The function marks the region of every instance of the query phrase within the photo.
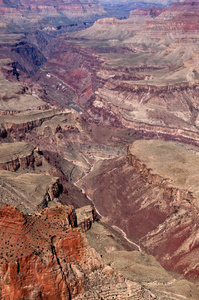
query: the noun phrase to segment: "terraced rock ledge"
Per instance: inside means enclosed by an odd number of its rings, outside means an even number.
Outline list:
[[[49,175],[43,174],[28,173],[22,174],[1,170],[0,173],[0,185],[1,189],[0,194],[0,206],[4,205],[9,203],[18,208],[25,213],[29,213],[30,214],[38,210],[38,208],[47,207],[49,202],[54,200],[61,192],[58,178]]]
[[[147,141],[135,141],[129,148],[128,154],[131,159],[131,164],[138,164],[140,162],[139,168],[147,168],[149,172],[147,176],[155,177],[160,176],[160,182],[162,179],[162,184],[166,185],[169,187],[175,188],[182,191],[183,190],[189,194],[184,201],[190,204],[195,203],[198,208],[199,204],[199,188],[198,186],[199,176],[198,172],[199,168],[199,152],[189,151],[180,145],[172,142],[167,142],[155,140]],[[153,178],[150,180],[153,181]]]
[[[29,166],[33,167],[34,163],[34,155],[33,157],[34,148],[33,146],[24,142],[16,142],[14,143],[4,143],[0,144],[0,169],[3,170],[12,171],[16,171],[20,166],[26,168]]]

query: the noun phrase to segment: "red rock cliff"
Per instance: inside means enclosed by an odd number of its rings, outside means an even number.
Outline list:
[[[140,285],[126,280],[117,274],[113,272],[111,268],[104,266],[100,257],[88,244],[86,239],[79,229],[75,228],[75,215],[72,207],[63,207],[47,209],[40,212],[33,216],[25,216],[18,210],[11,206],[0,207],[0,234],[1,238],[0,255],[0,298],[5,300],[14,299],[40,299],[59,300],[80,299],[84,298],[91,299],[97,299],[100,297],[112,297],[117,294],[120,299],[148,299],[152,299],[150,293],[142,289]]]

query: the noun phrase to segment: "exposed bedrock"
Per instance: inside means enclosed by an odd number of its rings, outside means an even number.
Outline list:
[[[11,74],[19,81],[20,75],[24,72],[23,76],[26,77],[25,74],[27,74],[30,76],[34,75],[39,69],[46,61],[46,59],[36,43],[35,45],[28,40],[28,35],[26,40],[25,35],[9,34],[2,34],[0,41],[1,54],[0,57],[2,59],[1,64],[1,67],[4,67],[4,73],[6,71],[6,67],[2,65],[5,59],[8,59],[8,62],[11,64],[12,70]],[[45,43],[45,39],[43,36],[43,43]],[[33,42],[36,42],[34,40],[33,38]],[[9,73],[9,70],[6,72]]]
[[[115,126],[122,126],[134,129],[138,134],[147,138],[153,138],[169,140],[174,140],[192,144],[198,145],[199,141],[198,128],[198,105],[197,101],[198,95],[198,84],[189,85],[188,83],[184,83],[170,86],[146,85],[126,82],[126,84],[118,83],[109,87],[108,85],[97,90],[95,99],[89,103],[86,113],[89,120],[94,119],[98,124],[109,123]]]
[[[0,205],[11,204],[16,207],[17,207],[22,211],[26,213],[32,213],[36,211],[40,208],[49,206],[50,205],[57,205],[56,198],[58,198],[62,191],[63,190],[58,178],[48,175],[44,174],[30,173],[25,173],[21,174],[8,171],[0,170],[0,184],[1,188],[0,197]]]
[[[150,292],[145,289],[139,284],[127,280],[113,271],[111,268],[104,265],[99,254],[89,246],[85,237],[79,229],[75,228],[74,217],[74,210],[70,207],[63,207],[47,209],[40,212],[33,216],[25,216],[18,210],[10,206],[0,208],[1,244],[1,264],[0,271],[1,275],[0,286],[0,298],[5,300],[12,299],[26,298],[43,299],[81,299],[85,298],[90,299],[109,299],[115,297],[122,299],[154,299]],[[49,227],[52,229],[49,233]]]
[[[101,86],[101,80],[96,80],[96,71],[100,68],[101,62],[100,58],[96,54],[96,50],[89,47],[82,47],[82,44],[78,45],[71,40],[64,34],[53,39],[52,40],[49,48],[45,52],[45,56],[47,57],[47,61],[42,69],[38,74],[35,74],[35,80],[39,81],[41,85],[46,86],[47,92],[56,102],[64,107],[67,107],[67,93],[70,93],[71,100],[77,103],[79,107],[84,107],[86,103],[91,97],[98,86]],[[59,97],[55,96],[59,94]],[[50,87],[53,86],[53,89]]]
[[[71,1],[73,0],[68,1],[64,1],[60,0],[55,3],[52,1],[39,1],[35,0],[35,1],[2,1],[0,3],[0,11],[2,15],[15,21],[16,15],[18,18],[17,23],[24,25],[25,22],[29,23],[28,19],[37,19],[33,21],[39,21],[43,18],[50,18],[54,19],[54,22],[59,22],[61,17],[69,18],[71,20],[79,20],[79,18],[86,19],[92,18],[93,15],[95,19],[96,16],[104,14],[105,12],[102,6],[96,1]],[[68,23],[69,21],[68,19],[63,23]],[[48,23],[51,25],[51,22]]]
[[[80,208],[76,209],[77,220],[77,224],[80,229],[81,227],[82,232],[85,232],[90,229],[93,223],[97,218],[97,214],[93,206],[88,205],[90,206],[84,206]]]
[[[13,143],[6,143],[0,144],[0,168],[1,170],[14,171],[18,170],[20,167],[23,168],[34,167],[34,158],[33,151],[34,153],[34,148],[33,146],[23,142],[17,142]]]
[[[0,117],[0,121],[2,125],[2,137],[10,136],[13,137],[18,137],[23,136],[28,132],[29,132],[35,128],[41,126],[42,123],[56,115],[56,112],[52,110],[31,110],[19,113],[18,113],[11,115],[1,115]]]
[[[193,153],[171,142],[151,141],[136,141],[129,149],[127,156],[112,160],[99,162],[93,169],[93,171],[79,182],[81,186],[92,199],[99,213],[103,215],[110,224],[115,224],[127,233],[127,236],[137,243],[150,254],[154,255],[161,264],[168,269],[177,271],[193,279],[198,279],[198,266],[197,262],[198,244],[198,225],[199,219],[198,215],[199,211],[198,204],[198,153]]]
[[[15,45],[11,50],[11,55],[12,59],[16,62],[16,67],[29,75],[33,75],[46,60],[46,59],[39,49],[32,44],[28,43],[25,41],[21,41],[20,43]]]

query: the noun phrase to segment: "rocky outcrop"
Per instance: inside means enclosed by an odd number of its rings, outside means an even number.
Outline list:
[[[26,143],[21,142],[18,142],[14,143],[4,143],[0,145],[0,170],[15,171],[19,169],[20,167],[23,168],[27,168],[30,166],[32,169],[34,166],[34,155],[33,157],[34,148],[33,146]]]
[[[97,218],[97,214],[94,208],[90,205],[88,206],[84,206],[80,208],[76,209],[77,220],[77,224],[80,229],[81,227],[82,232],[84,232],[88,231],[91,227],[93,223]]]
[[[1,300],[24,298],[67,299],[100,299],[100,297],[107,299],[114,297],[120,297],[120,299],[154,299],[150,292],[142,288],[139,284],[126,280],[121,276],[116,273],[109,267],[104,266],[100,257],[88,244],[84,236],[78,229],[74,228],[74,213],[71,207],[63,207],[44,210],[34,216],[25,216],[15,208],[9,206],[0,208],[1,243],[0,292]]]
[[[93,119],[100,124],[107,122],[106,123],[132,128],[139,134],[147,138],[152,138],[181,141],[181,142],[198,145],[198,106],[195,100],[198,94],[198,86],[196,83],[191,85],[187,83],[183,83],[174,85],[165,85],[163,86],[132,82],[130,79],[120,83],[119,80],[109,79],[110,84],[98,89],[96,96],[94,101],[89,103],[89,107],[86,113],[90,121]]]
[[[23,135],[28,132],[39,126],[46,120],[50,119],[54,116],[55,116],[56,112],[52,110],[45,110],[47,111],[39,110],[41,111],[36,110],[30,111],[32,110],[12,115],[4,115],[0,116],[0,121],[4,128],[4,133],[3,137],[8,135],[13,136],[18,136]]]
[[[76,37],[80,38],[91,39],[104,40],[108,40],[111,35],[112,39],[118,39],[122,38],[122,39],[130,37],[135,33],[136,28],[133,27],[131,22],[128,18],[128,20],[119,20],[116,18],[103,18],[105,19],[100,19],[95,22],[92,27],[89,28],[75,34]]]
[[[199,5],[198,1],[193,2],[189,1],[179,1],[181,2],[176,2],[172,3],[172,5],[164,10],[163,11],[154,21],[155,22],[147,22],[146,27],[145,25],[146,30],[155,36],[155,35],[160,33],[161,34],[166,32],[166,31],[175,35],[178,34],[176,35],[183,33],[192,33],[190,34],[198,33],[198,29],[199,29],[198,25],[197,18],[199,11]]]
[[[40,208],[46,207],[50,205],[58,205],[55,198],[58,198],[63,191],[63,187],[60,183],[58,178],[48,175],[44,173],[25,173],[13,172],[1,170],[0,173],[0,184],[1,188],[0,199],[0,205],[11,204],[19,209],[25,213],[32,213],[36,211]]]
[[[50,202],[59,197],[63,191],[63,187],[58,178],[45,174],[42,166],[45,161],[43,154],[39,149],[35,149],[35,152],[33,146],[24,142],[17,142],[13,143],[2,143],[0,146],[0,183],[1,187],[0,200],[0,205],[6,204],[12,204],[19,207],[23,212],[32,212],[39,208],[48,206]],[[18,172],[14,174],[17,170]]]

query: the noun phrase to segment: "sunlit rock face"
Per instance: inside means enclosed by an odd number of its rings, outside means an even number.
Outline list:
[[[155,299],[150,292],[144,289],[137,283],[126,280],[121,276],[114,272],[111,268],[104,265],[100,256],[96,251],[89,246],[85,237],[78,228],[74,228],[77,226],[75,213],[73,207],[59,207],[43,210],[33,216],[25,216],[18,210],[10,205],[0,208],[1,243],[0,270],[1,275],[0,286],[0,293],[1,299],[18,299],[22,298],[31,299],[81,299],[85,298],[90,299],[99,299],[104,296],[111,298],[117,295],[122,299]]]
[[[199,143],[199,112],[198,21],[198,2],[177,2],[166,8],[141,9],[131,12],[129,18],[118,19],[112,15],[108,18],[99,19],[91,25],[104,11],[97,1],[55,1],[0,1],[0,10],[2,16],[0,42],[0,211],[2,234],[0,296],[4,299],[11,297],[39,299],[113,299],[154,299],[156,291],[168,299],[179,299],[183,298],[198,299],[198,290],[188,281],[179,282],[165,271],[163,267],[181,274],[192,280],[198,281],[197,259],[198,255],[198,209],[197,200],[198,164],[197,155],[180,149],[180,145],[159,141],[163,140],[182,142],[189,145],[190,151],[195,151]],[[91,246],[96,248],[100,255],[90,248],[82,232],[86,232]],[[131,282],[116,274],[110,266],[122,272]],[[143,280],[146,287],[153,286],[153,295],[140,284]],[[155,256],[163,268],[150,256],[146,255],[143,251]],[[153,161],[161,163],[159,167],[152,165]],[[123,229],[111,228],[110,223]],[[105,268],[102,257],[109,266]],[[102,221],[95,222],[102,214]],[[134,272],[138,276],[134,284]],[[90,201],[94,202],[97,210],[92,206]],[[79,31],[81,26],[88,29]],[[5,204],[13,204],[14,208]]]
[[[84,99],[84,93],[79,94],[79,87],[75,88],[78,93],[78,100],[81,106],[86,107],[85,113],[89,119],[102,124],[106,123],[133,128],[147,138],[159,138],[177,140],[198,145],[198,57],[198,27],[197,23],[198,9],[198,2],[194,2],[193,6],[190,2],[173,3],[170,7],[162,9],[157,8],[133,11],[127,20],[119,20],[115,18],[100,19],[91,27],[75,34],[78,43],[70,43],[62,41],[62,48],[67,46],[74,51],[70,53],[71,61],[75,58],[76,51],[85,57],[86,61],[93,64],[93,69],[88,71],[91,75],[89,87],[83,91],[87,92],[88,97]],[[76,75],[64,80],[74,87],[72,82]],[[85,49],[85,44],[91,55],[86,60]],[[85,74],[85,69],[89,69],[84,62],[84,68],[80,68]],[[75,72],[71,68],[71,74]],[[70,63],[66,63],[70,68]]]
[[[17,24],[23,23],[24,21],[28,23],[28,22],[37,23],[34,21],[39,21],[43,18],[49,17],[52,18],[68,17],[71,20],[78,18],[89,19],[90,17],[100,15],[105,13],[103,7],[96,1],[76,1],[72,0],[66,1],[62,0],[54,1],[46,1],[44,0],[40,1],[34,0],[32,1],[25,0],[21,1],[0,1],[0,11],[5,20],[11,19],[15,20]],[[29,21],[25,18],[29,17],[33,21]],[[32,19],[35,17],[35,20]]]

